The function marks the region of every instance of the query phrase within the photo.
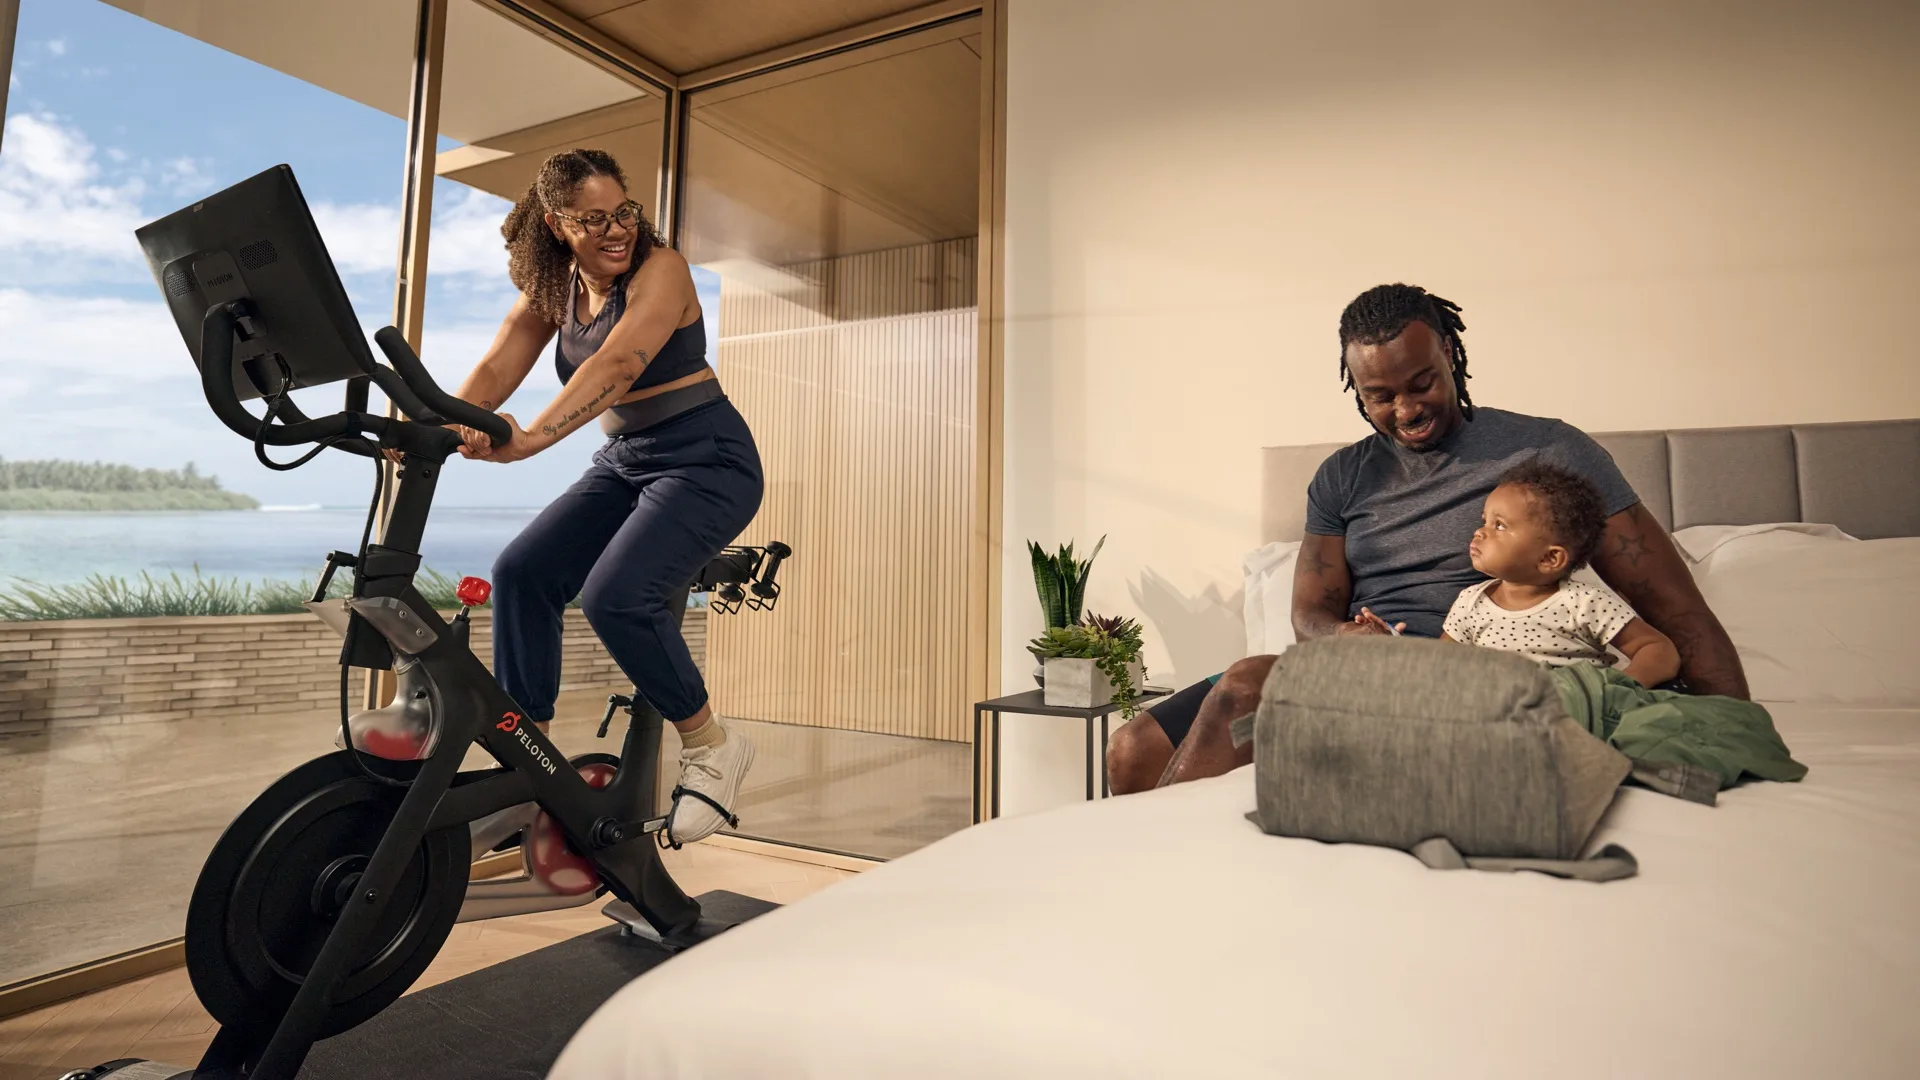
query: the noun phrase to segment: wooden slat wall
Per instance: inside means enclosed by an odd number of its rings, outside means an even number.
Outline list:
[[[779,268],[748,283],[735,274],[723,280],[718,368],[723,384],[755,433],[767,478],[767,497],[744,542],[786,541],[796,552],[779,574],[784,594],[776,611],[711,619],[709,671],[714,704],[725,715],[795,724],[964,741],[971,737],[966,662],[967,582],[974,460],[977,335],[975,238],[966,238]]]

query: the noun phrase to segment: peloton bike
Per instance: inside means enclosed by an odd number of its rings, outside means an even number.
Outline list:
[[[405,455],[388,525],[380,543],[371,543],[372,509],[357,552],[328,554],[308,607],[343,635],[339,748],[285,774],[240,813],[213,847],[191,895],[185,929],[186,961],[194,991],[221,1027],[196,1069],[125,1059],[67,1075],[133,1080],[293,1080],[314,1042],[361,1024],[397,999],[425,969],[457,922],[586,904],[611,892],[607,912],[635,933],[676,952],[725,929],[677,886],[658,858],[667,819],[658,813],[657,765],[664,719],[640,695],[612,695],[598,734],[604,737],[617,710],[629,714],[622,753],[566,757],[522,712],[469,647],[468,609],[487,600],[484,580],[462,579],[459,614],[446,621],[415,589],[420,546],[437,477],[462,440],[444,424],[464,424],[503,444],[512,432],[499,416],[443,392],[395,328],[374,335],[392,367],[376,364],[290,168],[282,164],[136,231],[199,369],[211,409],[272,468],[297,468],[327,447],[379,461],[384,447]],[[775,573],[790,549],[774,543],[723,550],[688,589],[712,594],[714,612],[771,608],[780,596]],[[290,400],[291,390],[362,377],[378,386],[408,419],[366,412],[365,390],[349,386],[346,411],[310,419]],[[395,672],[393,704],[348,717],[348,668]],[[518,837],[523,872],[511,878],[469,882],[469,865]],[[291,465],[271,462],[265,448],[318,444]],[[462,771],[462,760],[476,742],[498,767]],[[352,570],[350,597],[327,599],[334,574]],[[241,403],[258,397],[267,403],[262,417]]]

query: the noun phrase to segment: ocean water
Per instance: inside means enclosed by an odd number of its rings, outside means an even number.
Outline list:
[[[246,511],[196,511],[132,513],[0,512],[0,589],[20,578],[48,584],[71,584],[96,573],[136,579],[143,570],[158,577],[176,571],[189,578],[197,565],[202,575],[253,582],[263,579],[313,580],[327,552],[356,550],[367,511],[364,507],[285,507]],[[422,544],[424,566],[456,577],[467,574],[487,576],[498,552],[538,514],[537,508],[434,508]]]

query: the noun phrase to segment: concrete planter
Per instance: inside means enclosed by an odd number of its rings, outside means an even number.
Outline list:
[[[1047,706],[1074,708],[1098,708],[1114,701],[1114,689],[1107,675],[1098,668],[1094,659],[1056,658],[1044,660],[1044,701]],[[1130,680],[1137,693],[1144,682],[1143,666],[1137,660],[1128,667]]]

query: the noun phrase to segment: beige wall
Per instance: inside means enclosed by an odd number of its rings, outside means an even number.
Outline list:
[[[1013,0],[1009,9],[1004,674],[1017,689],[1033,666],[1020,647],[1039,627],[1023,543],[1111,535],[1089,588],[1091,608],[1146,616],[1155,681],[1205,676],[1241,654],[1238,558],[1257,543],[1258,447],[1359,437],[1366,431],[1336,382],[1338,312],[1362,288],[1396,279],[1423,285],[1464,305],[1475,400],[1600,429],[1920,416],[1920,360],[1905,335],[1920,289],[1920,13],[1913,3],[1327,3],[1107,0],[1097,10],[1070,0]]]

